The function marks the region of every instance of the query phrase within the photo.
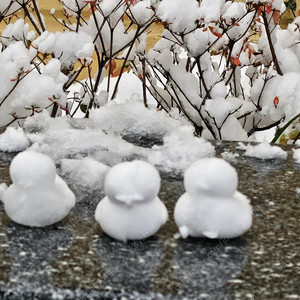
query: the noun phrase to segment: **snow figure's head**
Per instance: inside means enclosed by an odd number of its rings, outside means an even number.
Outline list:
[[[117,165],[110,169],[106,177],[105,184],[105,191],[109,199],[112,200],[122,202],[128,205],[130,205],[136,202],[145,201],[150,201],[154,199],[157,195],[159,191],[160,187],[160,177],[158,172],[152,165],[148,163],[143,161],[136,160],[131,162],[125,162]]]
[[[37,186],[43,186],[52,185],[54,182],[56,174],[56,168],[54,163],[51,158],[41,153],[36,152],[32,151],[25,151],[18,154],[13,160],[10,166],[10,173],[13,183],[23,188],[29,188]]]
[[[202,195],[202,194],[214,196],[222,198],[227,197],[231,197],[236,190],[238,185],[238,176],[236,170],[228,163],[225,160],[217,158],[208,158],[206,159],[202,159],[195,162],[189,167],[185,173],[184,178],[184,185],[187,192],[191,194],[198,195]]]

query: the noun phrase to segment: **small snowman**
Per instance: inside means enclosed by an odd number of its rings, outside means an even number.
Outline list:
[[[95,214],[95,218],[105,233],[114,238],[122,241],[144,239],[156,233],[163,224],[165,224],[168,218],[168,212],[163,202],[157,197],[160,187],[160,177],[158,172],[153,166],[148,163],[143,161],[136,160],[131,162],[125,162],[117,165],[110,169],[105,180],[105,191],[107,196],[98,203]]]
[[[205,237],[213,239],[222,238],[234,238],[240,236],[250,228],[252,224],[252,208],[250,203],[246,196],[237,191],[238,181],[238,176],[236,170],[228,163],[224,160],[217,158],[208,158],[199,160],[192,164],[187,170],[184,175],[184,184],[186,192],[180,197],[175,206],[174,215],[175,221],[179,229],[179,233],[175,237],[187,238],[188,236],[195,237]]]
[[[13,184],[8,187],[2,194],[2,199],[6,213],[14,222],[28,226],[41,227],[53,224],[63,219],[70,211],[75,204],[75,196],[61,177],[56,174],[56,168],[54,163],[51,158],[41,153],[30,151],[25,151],[17,155],[13,160],[10,166],[10,173]]]

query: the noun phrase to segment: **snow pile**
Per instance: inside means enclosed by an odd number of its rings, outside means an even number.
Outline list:
[[[250,144],[246,146],[241,143],[240,144],[239,149],[244,150],[245,150],[245,156],[254,157],[254,158],[263,159],[285,159],[287,158],[287,154],[284,150],[277,146],[271,146],[270,144],[266,143],[261,143],[257,145],[252,146]]]
[[[104,133],[99,129],[88,129],[88,127],[83,129],[76,129],[74,128],[70,129],[61,127],[60,129],[53,129],[41,134],[29,134],[27,135],[29,139],[33,144],[30,149],[47,154],[58,163],[64,158],[71,158],[80,159],[87,156],[108,165],[112,165],[120,162],[124,160],[129,160],[134,155],[142,155],[144,150],[125,141],[119,136],[108,135]]]
[[[152,150],[149,154],[148,159],[151,163],[158,166],[164,170],[168,171],[173,170],[177,171],[186,169],[191,163],[198,159],[206,157],[212,157],[215,153],[215,149],[210,143],[205,140],[201,138],[196,138],[193,134],[193,129],[188,126],[183,126],[174,131],[170,134],[165,136],[164,140],[164,144],[161,146],[153,146]]]
[[[108,166],[96,161],[93,159],[87,157],[82,159],[61,159],[60,175],[64,177],[73,189],[76,194],[78,201],[82,199],[83,197],[88,195],[97,190],[103,190],[105,177],[109,169]]]
[[[182,122],[171,118],[163,111],[157,112],[155,108],[152,105],[148,110],[141,101],[132,100],[119,104],[113,101],[107,105],[96,110],[91,111],[90,118],[95,127],[99,128],[108,133],[117,133],[121,134],[128,133],[135,133],[139,135],[150,134],[154,134],[156,133],[162,135],[171,132],[180,126]]]
[[[67,129],[71,129],[72,127],[71,123],[69,123],[73,120],[65,117],[63,117],[51,118],[49,113],[47,110],[43,110],[42,112],[31,117],[26,119],[23,124],[23,127],[26,133],[35,133],[33,132],[41,133],[54,130],[59,130],[60,128],[63,130]],[[86,120],[83,119],[79,121],[81,124],[85,124]]]
[[[300,164],[300,149],[293,149],[293,157],[296,163],[299,164]]]
[[[25,134],[22,128],[18,128],[8,127],[4,133],[0,135],[0,151],[9,152],[17,152],[22,151],[29,147],[30,143]]]
[[[158,111],[154,108],[145,108],[142,102],[130,101],[121,104],[117,104],[112,101],[107,105],[98,109],[92,110],[89,119],[78,119],[65,117],[51,118],[46,110],[27,119],[24,123],[24,128],[27,138],[32,145],[29,149],[49,155],[58,165],[62,162],[62,174],[68,178],[68,174],[77,173],[75,181],[79,181],[84,174],[86,168],[94,172],[91,168],[92,161],[83,160],[86,156],[100,163],[111,166],[126,160],[138,159],[147,160],[165,170],[181,171],[188,167],[193,161],[200,158],[213,156],[215,152],[213,146],[205,140],[194,136],[192,126],[188,125],[179,115],[172,111],[173,118],[163,111]],[[145,134],[151,143],[152,136],[156,141],[159,136],[163,141],[163,145],[150,148],[135,145],[124,140],[122,136],[130,134],[138,140]],[[86,179],[82,184],[94,189],[93,180]],[[63,160],[72,158],[75,166],[72,171],[71,160]],[[94,173],[100,175],[101,169],[99,164],[99,170]]]

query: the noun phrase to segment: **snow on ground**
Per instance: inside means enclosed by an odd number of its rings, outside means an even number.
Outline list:
[[[72,183],[71,187],[75,193],[77,201],[79,201],[90,193],[90,191],[103,190],[105,177],[109,169],[109,166],[90,158],[86,157],[82,159],[62,159],[61,162],[60,175],[64,177],[68,182]]]
[[[157,111],[155,107],[150,105],[151,109],[145,107],[141,101],[129,100],[125,102],[117,104],[113,101],[99,109],[92,110],[89,119],[79,119],[66,117],[50,118],[49,113],[45,111],[26,120],[23,125],[26,137],[31,143],[30,149],[49,155],[57,164],[61,164],[61,174],[67,177],[72,174],[74,184],[78,183],[85,169],[95,172],[90,181],[80,183],[92,189],[96,188],[93,182],[101,176],[100,165],[91,168],[91,162],[85,158],[110,166],[121,162],[136,159],[140,159],[148,161],[164,171],[174,170],[179,172],[185,170],[191,163],[200,158],[213,156],[215,152],[213,147],[207,140],[193,136],[193,126],[187,125],[187,121],[175,114],[173,119],[165,111]],[[138,141],[142,136],[153,137],[164,144],[148,148],[132,144],[122,138],[128,134]]]
[[[300,164],[300,149],[294,149],[293,152],[293,156],[296,163]]]
[[[179,121],[172,118],[166,113],[163,111],[157,112],[154,106],[148,106],[151,108],[147,110],[141,101],[130,100],[123,103],[117,103],[114,101],[109,102],[109,104],[99,109],[92,110],[90,114],[90,118],[93,124],[107,133],[118,133],[125,134],[129,132],[141,135],[146,134],[156,134],[163,135],[172,131],[175,130],[182,125],[183,120]]]
[[[9,152],[17,152],[25,150],[29,146],[29,142],[25,135],[25,134],[22,128],[18,128],[8,127],[4,133],[0,135],[0,151]]]
[[[193,134],[193,129],[189,126],[182,126],[164,137],[164,144],[161,146],[153,146],[152,151],[149,155],[148,159],[152,164],[160,166],[164,169],[169,170],[184,170],[188,168],[191,164],[193,162],[201,158],[214,156],[215,152],[214,146],[205,140],[200,138],[196,138]]]
[[[256,145],[253,146],[249,144],[250,145],[244,145],[243,143],[239,143],[238,149],[246,151],[245,152],[245,156],[247,156],[256,158],[261,159],[276,159],[274,158],[282,159],[286,159],[287,157],[287,153],[279,147],[277,146],[271,146],[270,144],[266,143],[260,143]]]

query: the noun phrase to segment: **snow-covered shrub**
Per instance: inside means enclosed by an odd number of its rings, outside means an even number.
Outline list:
[[[165,25],[163,37],[147,55],[139,56],[142,62],[146,61],[146,69],[147,87],[153,96],[164,110],[169,111],[176,107],[194,126],[197,134],[209,138],[235,140],[246,140],[257,132],[281,127],[300,112],[300,102],[297,94],[300,72],[299,32],[298,17],[285,31],[279,27],[280,18],[286,9],[283,0],[251,1],[239,2],[220,0],[213,1],[207,0],[162,0],[152,2],[156,14]],[[140,63],[139,72],[142,68]]]
[[[248,0],[243,2],[218,0],[59,0],[64,12],[64,19],[58,19],[53,8],[50,14],[65,28],[64,32],[49,33],[37,0],[21,0],[17,1],[3,0],[0,4],[0,21],[8,24],[1,34],[0,55],[0,117],[0,126],[6,126],[45,110],[53,117],[63,113],[73,117],[81,109],[88,118],[91,109],[106,105],[107,101],[115,99],[118,93],[122,93],[120,82],[125,71],[134,73],[139,79],[142,87],[144,103],[147,107],[146,91],[156,100],[159,109],[163,109],[172,116],[179,115],[185,118],[194,126],[196,135],[208,138],[235,140],[255,139],[258,132],[273,130],[273,134],[281,128],[289,128],[295,138],[299,137],[298,117],[300,110],[300,103],[297,93],[300,83],[300,19],[296,18],[285,30],[279,27],[280,19],[286,8],[283,0]],[[165,30],[154,48],[146,51],[147,31],[154,22],[163,23]],[[26,19],[11,18],[21,10]],[[85,80],[77,80],[85,72]],[[294,121],[294,127],[289,126],[290,119]],[[293,0],[286,2],[290,8]],[[35,29],[31,32],[28,23]]]
[[[6,126],[45,110],[49,110],[52,117],[59,115],[63,111],[72,117],[80,107],[88,118],[90,109],[106,103],[109,96],[113,98],[116,96],[122,73],[129,70],[129,60],[134,54],[134,50],[140,42],[140,38],[151,24],[154,17],[154,12],[147,8],[151,1],[144,1],[138,3],[121,0],[86,1],[76,0],[60,1],[65,14],[65,19],[61,20],[56,18],[54,9],[50,11],[54,18],[65,27],[65,32],[49,32],[39,9],[38,0],[25,1],[2,1],[0,5],[0,21],[9,22],[1,35],[0,54],[1,80],[0,101],[0,126]],[[27,19],[20,18],[15,21],[9,17],[22,8]],[[99,86],[107,73],[108,79],[105,90],[100,90]],[[86,70],[88,75],[86,79],[79,82],[78,77]],[[98,69],[94,78],[92,74],[92,60],[96,60],[93,67]],[[80,85],[80,89],[75,90],[71,87],[77,81]],[[110,77],[118,77],[117,83],[112,84]],[[29,32],[29,22],[35,30]],[[118,61],[122,62],[120,67],[116,67]],[[125,23],[124,18],[130,20]],[[85,17],[89,12],[89,18]]]

